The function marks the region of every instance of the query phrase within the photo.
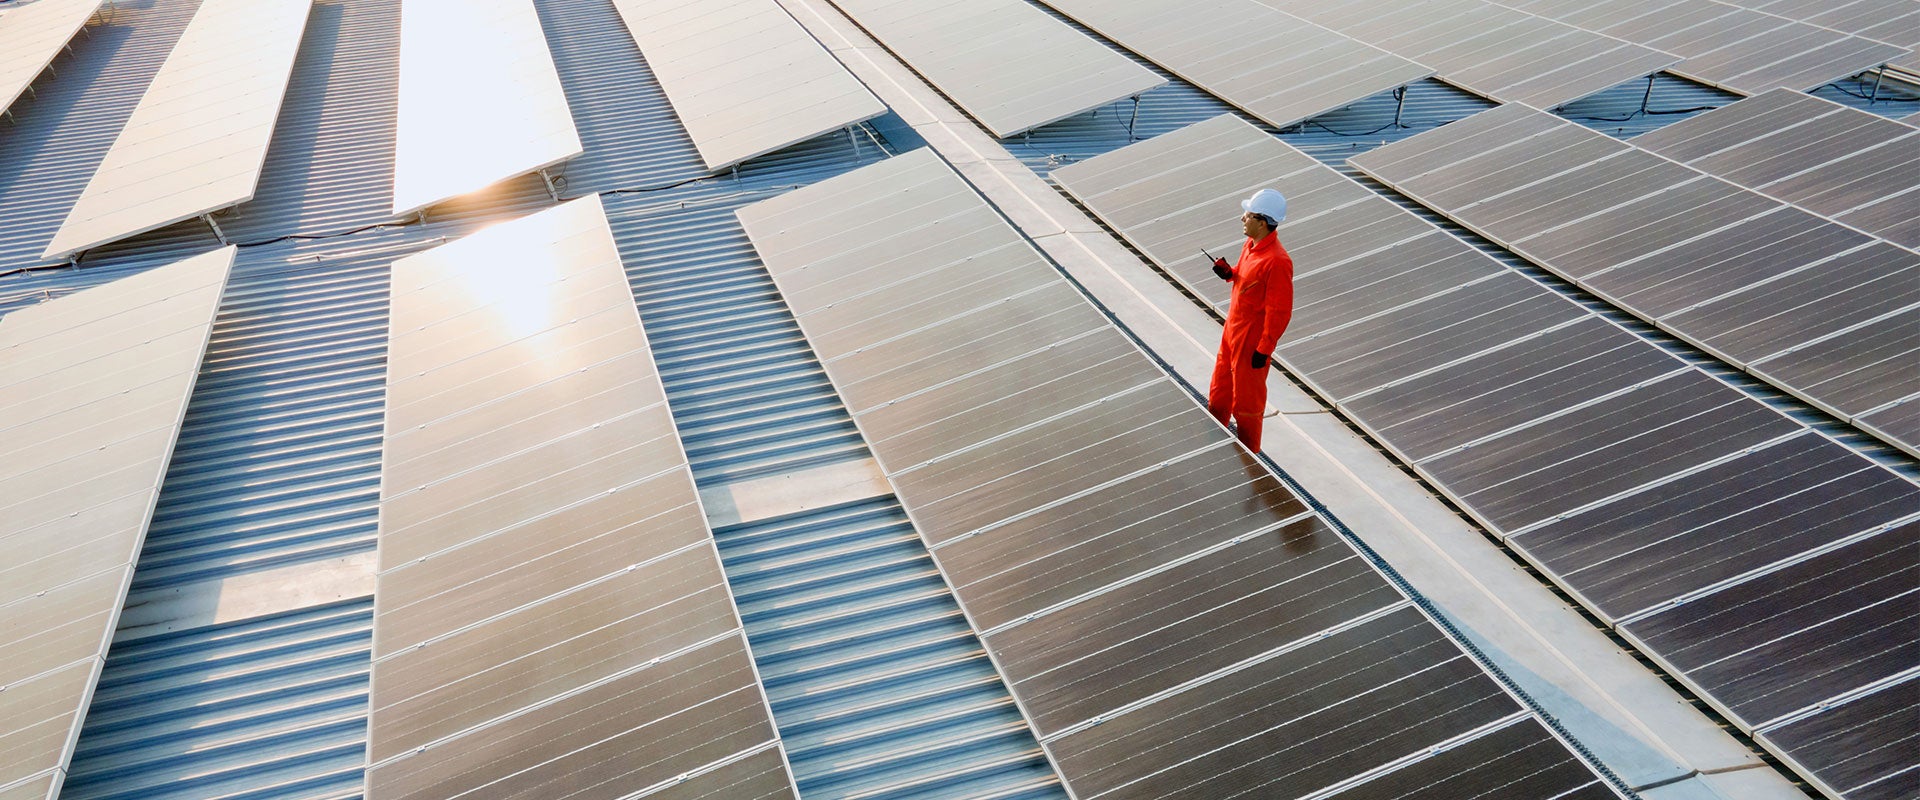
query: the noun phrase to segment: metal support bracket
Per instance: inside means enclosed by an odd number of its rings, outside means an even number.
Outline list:
[[[209,226],[222,245],[227,245],[231,244],[220,227],[215,220],[212,214],[208,213],[200,216]]]
[[[1396,102],[1395,114],[1393,120],[1393,127],[1397,129],[1403,127],[1402,120],[1407,90],[1407,86],[1399,86],[1394,91],[1394,95]]]
[[[1136,141],[1135,130],[1142,98],[1140,95],[1135,95],[1132,99],[1132,111],[1127,125],[1128,137],[1129,142]]]
[[[559,190],[556,185],[556,180],[549,169],[544,168],[539,170],[539,174],[542,178],[546,189],[551,199],[556,202],[560,202],[560,197]]]
[[[1655,85],[1656,75],[1649,75],[1647,79],[1647,84],[1639,111],[1640,114],[1647,114],[1649,110],[1651,94]]]

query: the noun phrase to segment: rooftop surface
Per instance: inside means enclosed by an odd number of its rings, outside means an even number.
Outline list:
[[[985,3],[943,26],[987,38],[1004,12],[1029,36],[1105,54],[1090,92],[952,37],[912,34],[913,4],[784,0],[714,4],[725,25],[702,25],[699,8],[589,0],[488,1],[522,58],[471,74],[507,82],[531,58],[564,94],[528,105],[526,130],[565,128],[576,140],[475,191],[394,217],[402,120],[452,96],[406,97],[408,74],[458,60],[403,52],[400,0],[314,0],[285,75],[219,82],[167,62],[201,12],[225,7],[188,0],[115,0],[38,56],[0,59],[29,80],[0,127],[0,385],[8,404],[56,390],[39,371],[66,347],[34,319],[74,319],[98,291],[200,255],[233,253],[190,392],[176,410],[129,575],[86,612],[50,612],[33,591],[0,598],[0,647],[24,653],[70,622],[102,635],[54,669],[0,678],[7,689],[55,688],[0,707],[3,758],[0,797],[135,798],[555,797],[562,779],[583,797],[1214,797],[1455,797],[1487,787],[1491,797],[1900,798],[1920,793],[1919,472],[1911,410],[1920,406],[1920,259],[1900,236],[1919,180],[1898,145],[1920,96],[1895,54],[1915,46],[1863,21],[1903,6],[1862,0],[1851,23],[1787,2],[1646,4],[1749,31],[1753,50],[1662,51],[1659,38],[1552,3],[1448,2],[1508,27],[1480,70],[1454,52],[1378,92],[1373,74],[1293,97],[1258,76],[1301,73],[1280,39],[1227,53],[1218,36],[1147,37],[1160,2],[1115,3],[1096,32],[1070,3]],[[647,472],[684,469],[695,544],[673,556],[712,559],[711,637],[643,628],[598,651],[491,636],[490,628],[614,585],[511,552],[496,534],[430,553],[444,564],[496,562],[434,596],[469,615],[515,579],[546,586],[524,603],[411,645],[455,648],[477,637],[499,663],[463,676],[526,668],[549,690],[503,681],[474,695],[507,709],[398,750],[384,721],[415,663],[374,638],[400,629],[394,486],[396,373],[389,352],[429,365],[446,348],[393,341],[444,298],[394,289],[395,262],[587,201],[610,243],[602,262],[632,298],[647,367],[624,387],[656,385],[675,448]],[[1270,376],[1264,452],[1243,454],[1200,411],[1225,312],[1193,260],[1160,255],[1154,220],[1198,219],[1245,188],[1289,181],[1345,198],[1321,207],[1301,188],[1280,237],[1297,251],[1301,311]],[[903,344],[975,286],[937,282],[961,249],[912,213],[918,197],[879,177],[913,168],[951,190],[938,207],[995,238],[980,264],[1014,253],[1039,290],[977,295],[1024,311],[980,330],[1040,337],[1058,309],[1089,321],[1044,351],[1094,353],[1090,372],[1037,352],[934,378],[959,333],[926,336],[883,401],[858,352]],[[1537,247],[1544,234],[1602,239],[1620,220],[1653,244],[1600,265],[1620,273],[1730,228],[1793,216],[1809,227],[1780,254],[1827,235],[1840,249],[1758,278],[1712,267],[1740,261],[1734,246],[1706,248],[1673,308],[1784,332],[1785,344],[1749,358]],[[1420,171],[1390,165],[1500,116],[1541,115],[1672,180],[1572,194],[1595,202],[1521,237],[1485,214],[1584,165],[1541,137],[1477,135]],[[781,109],[752,74],[714,65],[651,68],[632,28],[637,7],[725,47],[727,29],[801,48],[830,105]],[[283,91],[262,162],[254,127],[236,140],[223,191],[202,203],[198,171],[166,171],[169,131],[129,129],[166,70],[167,100],[218,115],[233,84],[254,86],[232,107],[258,116],[264,92]],[[1820,101],[1732,161],[1635,147],[1636,137],[1767,102],[1680,76],[1736,69]],[[1151,157],[1201,124],[1234,125],[1293,166],[1210,177],[1187,155],[1127,212],[1062,178]],[[1396,625],[1411,672],[1483,689],[1484,718],[1428,683],[1397,708],[1367,710],[1333,683],[1288,699],[1282,689],[1358,658],[1333,646]],[[1502,103],[1465,75],[1552,75],[1555,36],[1640,64],[1679,64],[1543,110]],[[651,677],[716,655],[744,641],[745,722],[728,733],[661,733],[647,710],[694,690]],[[108,230],[70,260],[43,257],[106,163],[193,215],[176,224]],[[1306,21],[1253,0],[1221,1],[1206,14],[1260,14],[1402,66],[1428,51],[1333,12]],[[0,586],[28,585],[86,553],[0,521]],[[603,742],[546,752],[516,725],[546,714],[666,759],[609,773]],[[1049,471],[1063,445],[967,461],[1055,425],[1112,418],[1089,436],[1116,454]],[[1312,606],[1294,571],[1349,569],[1374,604]],[[1273,504],[1214,541],[1160,520],[1253,500]],[[84,499],[42,494],[12,468],[0,473],[0,506],[53,512]],[[58,463],[81,442],[24,413],[2,425]],[[695,140],[751,125],[754,158],[716,160]],[[1553,315],[1535,325],[1513,303],[1476,317],[1463,304],[1500,286]],[[934,487],[971,468],[1009,477],[958,504]],[[511,112],[519,93],[479,90],[447,121]],[[521,456],[471,451],[435,467],[451,480]],[[868,267],[827,309],[809,273]],[[588,462],[564,449],[522,468],[525,486]],[[1633,213],[1687,187],[1725,193],[1714,205]],[[1476,272],[1436,283],[1416,234]],[[1230,453],[1249,498],[1192,477]],[[1294,101],[1336,109],[1276,130],[1259,113]],[[1614,384],[1595,366],[1629,352],[1658,370]],[[1107,519],[1095,539],[1020,556],[1022,543],[1068,538]],[[1787,285],[1826,302],[1739,305]],[[498,376],[468,384],[462,403],[512,395]],[[1083,486],[1070,481],[1138,452],[1145,461]],[[0,2],[0,43],[35,5]],[[504,418],[468,443],[508,442],[523,420]],[[1366,211],[1408,233],[1344,230]],[[1771,158],[1766,185],[1740,183],[1747,159]],[[1776,370],[1811,348],[1834,370]],[[1556,343],[1576,333],[1610,343],[1592,356]],[[80,341],[142,344],[137,324]],[[1437,190],[1420,176],[1492,165]],[[1535,514],[1487,500],[1508,484]],[[985,103],[1038,126],[976,119]],[[529,762],[480,781],[483,766],[517,757]],[[611,536],[665,536],[653,522]],[[1236,236],[1230,203],[1213,225]]]

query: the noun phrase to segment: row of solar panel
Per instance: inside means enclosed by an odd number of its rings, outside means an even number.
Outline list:
[[[1678,55],[1684,59],[1670,69],[1676,74],[1743,94],[1756,94],[1776,88],[1808,89],[1894,61],[1910,64],[1920,40],[1920,19],[1906,0],[1863,0],[1880,9],[1868,11],[1888,24],[1863,26],[1860,31],[1873,39],[1850,35],[1827,25],[1835,20],[1824,15],[1840,3],[1822,0],[1821,7],[1803,6],[1799,0],[1762,4],[1763,0],[1749,0],[1759,11],[1715,0],[1499,0],[1501,4]],[[1788,17],[1803,17],[1813,24]]]
[[[956,595],[1070,788],[1080,797],[1298,796],[1369,777],[1356,796],[1407,786],[1482,787],[1527,774],[1541,796],[1611,797],[1610,791],[1318,517],[1239,446],[934,154],[919,151],[743,209],[738,216]],[[1469,778],[1458,758],[1484,768]]]
[[[1354,158],[1353,165],[1565,278],[1745,369],[1909,450],[1920,450],[1920,420],[1910,399],[1920,397],[1920,375],[1910,367],[1920,355],[1920,255],[1907,248],[1715,178],[1648,151],[1527,107],[1512,104]],[[1840,172],[1818,168],[1827,154],[1806,140],[1845,151],[1915,140],[1913,128],[1876,118],[1861,126],[1855,112],[1822,117],[1736,152],[1734,162],[1708,158],[1704,163],[1748,181],[1789,173],[1793,180],[1775,190],[1823,208],[1845,207],[1837,220],[1905,239],[1920,228],[1909,192],[1920,180],[1911,161],[1870,153]],[[1717,127],[1718,117],[1678,131],[1650,134],[1654,148],[1685,156],[1696,131]],[[1735,121],[1757,103],[1760,114],[1786,95],[1766,95],[1726,109]],[[1783,163],[1762,157],[1772,144],[1790,151]]]
[[[600,786],[615,794],[676,785],[689,792],[735,780],[734,763],[770,763],[754,773],[792,796],[770,716],[599,196],[589,196],[395,262],[393,272],[369,748],[369,798],[545,797],[557,782],[577,791]]]
[[[0,639],[0,743],[0,786],[45,780],[57,788],[110,643],[211,330],[235,251],[225,248],[0,318],[0,458]]]
[[[205,0],[60,227],[47,244],[41,258],[57,259],[199,216],[219,230],[212,213],[252,200],[311,7],[310,0]],[[403,4],[401,25],[402,55],[393,214],[404,215],[576,157],[583,151],[535,9],[529,0],[498,0],[480,5],[421,0]],[[711,170],[716,169],[883,114],[885,107],[772,0],[742,0],[719,6],[623,0],[617,6]],[[0,88],[9,106],[98,9],[99,0],[50,0],[0,18]]]
[[[1915,563],[1895,557],[1920,537],[1920,488],[1536,283],[1244,121],[1222,117],[1054,171],[1056,182],[1196,294],[1221,307],[1227,294],[1198,255],[1200,248],[1225,249],[1231,235],[1206,222],[1231,217],[1252,187],[1277,186],[1289,196],[1292,214],[1280,234],[1300,268],[1295,289],[1303,300],[1276,357],[1381,442],[1608,619],[1752,730],[1902,675],[1919,645],[1912,608],[1897,599],[1913,590]],[[1377,164],[1458,151],[1519,168],[1527,162],[1488,144],[1488,120],[1475,118],[1354,159]],[[1817,777],[1843,770],[1872,779],[1905,774],[1910,756],[1883,749],[1867,756],[1822,741],[1792,754]],[[1459,177],[1430,185],[1492,206],[1503,196]],[[1790,580],[1798,602],[1758,600]],[[1522,197],[1506,214],[1523,219],[1542,206]],[[1895,736],[1898,717],[1874,719],[1878,735]],[[1587,186],[1577,194],[1604,208],[1616,203]],[[1580,158],[1579,147],[1558,143],[1545,151]],[[1511,121],[1522,112],[1494,110],[1480,116]],[[1857,565],[1844,575],[1829,574],[1839,563]],[[1688,214],[1639,216],[1644,223]]]

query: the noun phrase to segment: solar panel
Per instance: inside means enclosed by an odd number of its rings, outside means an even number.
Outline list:
[[[1675,56],[1479,0],[1427,0],[1418,3],[1310,2],[1303,0],[1260,0],[1268,5],[1312,21],[1391,53],[1432,67],[1443,80],[1488,98],[1550,108],[1666,68],[1679,60]]]
[[[1920,734],[1911,723],[1914,709],[1920,706],[1920,676],[1912,676],[1845,701],[1822,713],[1783,722],[1760,733],[1756,738],[1770,750],[1816,777],[1815,784],[1830,795],[1865,800],[1897,800],[1920,793],[1920,770],[1915,770],[1910,755]]]
[[[410,0],[402,5],[397,133],[393,214],[404,215],[519,175],[545,170],[584,152],[538,17],[531,0]]]
[[[1823,702],[1850,688],[1868,686],[1911,669],[1920,647],[1911,632],[1920,626],[1920,607],[1909,601],[1920,588],[1920,562],[1912,557],[1920,545],[1920,523],[1909,523],[1859,540],[1770,573],[1762,580],[1748,580],[1624,623],[1620,630],[1662,655],[1681,676],[1700,687],[1734,718],[1750,728]]]
[[[375,602],[368,792],[370,797],[548,797],[556,781],[621,796],[698,772],[718,772],[775,741],[770,714],[748,661],[739,622],[600,199],[592,195],[394,262],[388,365],[389,410],[383,447],[380,567]],[[778,773],[737,776],[778,796],[792,796],[784,765]]]
[[[1617,502],[1557,520],[1513,537],[1509,542],[1554,574],[1568,576],[1588,602],[1610,621],[1628,618],[1702,589],[1920,511],[1920,499],[1902,479],[1825,437],[1808,433],[1745,454]],[[1646,579],[1654,571],[1662,576],[1657,582]]]
[[[1020,0],[984,0],[962,4],[923,0],[834,0],[834,4],[997,137],[1008,137],[1151,90],[1166,83],[1160,77]]]
[[[1403,607],[1305,643],[1152,704],[1055,738],[1047,743],[1064,773],[1074,776],[1077,796],[1151,798],[1256,796],[1293,798],[1516,715],[1515,704],[1411,608]],[[1546,790],[1551,797],[1593,782],[1590,776],[1570,775]],[[1497,786],[1513,776],[1489,777]],[[1490,789],[1482,784],[1468,794]]]
[[[1920,142],[1920,130],[1880,116],[1783,88],[1726,106],[1636,138],[1635,145],[1820,215],[1847,224],[1910,248],[1920,245],[1920,214],[1910,194],[1920,186],[1920,163],[1902,156]]]
[[[1603,297],[1841,417],[1850,418],[1920,391],[1920,376],[1877,367],[1886,356],[1920,349],[1920,327],[1889,323],[1879,341],[1856,340],[1849,332],[1920,303],[1920,256],[1680,165],[1570,122],[1544,120],[1551,115],[1515,107],[1465,129],[1450,125],[1350,159],[1357,168]],[[1725,126],[1696,126],[1654,142],[1686,153],[1702,147],[1720,153],[1718,140],[1742,138],[1738,131],[1781,111],[1766,112],[1790,97],[1757,97],[1762,113],[1723,118]],[[1812,372],[1791,367],[1790,353],[1816,346],[1843,368]],[[1513,165],[1514,153],[1538,152],[1538,168]],[[1891,436],[1894,445],[1912,450],[1917,443]],[[1837,117],[1829,113],[1806,122],[1803,128]],[[1473,196],[1455,190],[1466,183],[1476,188]],[[1771,373],[1758,365],[1781,358]],[[1543,118],[1541,123],[1521,124],[1526,116]],[[1470,138],[1478,153],[1459,146]]]
[[[42,256],[59,259],[114,241],[246,202],[254,195],[311,6],[310,0],[212,0],[204,1]]]
[[[1783,17],[1742,8],[1715,0],[1666,0],[1660,4],[1633,0],[1600,0],[1575,4],[1559,0],[1503,0],[1506,5],[1681,56],[1683,60],[1669,68],[1672,73],[1742,94],[1758,94],[1775,88],[1808,89],[1875,68],[1888,61],[1910,55],[1908,46],[1898,46]]]
[[[100,8],[105,0],[41,0],[34,3],[12,9],[0,18],[0,111],[7,111]]]
[[[1544,733],[1536,720],[1520,720],[1439,750],[1430,757],[1383,773],[1337,795],[1342,800],[1448,800],[1471,796],[1483,786],[1498,783],[1514,797],[1552,797],[1558,800],[1596,800],[1615,796],[1604,784],[1592,777],[1581,763]]]
[[[9,656],[0,668],[0,751],[0,786],[64,768],[115,627],[221,299],[235,250],[226,247],[0,317],[0,421],[0,533],[0,646]]]
[[[1276,358],[1592,610],[1611,621],[1631,620],[1735,580],[1765,574],[1750,585],[1765,587],[1782,567],[1920,513],[1920,487],[1664,352],[1597,313],[1527,318],[1519,309],[1575,308],[1451,236],[1409,229],[1380,237],[1384,219],[1369,204],[1412,216],[1381,196],[1348,201],[1294,166],[1314,163],[1304,153],[1268,162],[1271,173],[1224,176],[1211,183],[1216,199],[1195,201],[1194,192],[1156,207],[1153,193],[1129,190],[1191,159],[1187,144],[1291,151],[1291,147],[1243,122],[1217,119],[1053,171],[1058,184],[1164,268],[1193,287],[1218,282],[1167,227],[1149,228],[1157,210],[1198,228],[1208,221],[1185,210],[1200,206],[1227,220],[1248,185],[1274,185],[1290,195],[1290,217],[1278,233],[1294,255],[1304,329],[1283,339]],[[1552,164],[1567,138],[1537,150],[1547,169],[1527,168],[1522,147],[1557,129],[1530,109],[1502,108],[1367,154],[1368,167],[1444,187],[1485,174],[1509,174],[1518,185],[1581,168],[1568,197],[1601,192],[1648,172],[1617,164],[1628,148]],[[1694,251],[1690,257],[1730,274],[1756,271],[1750,261],[1841,242],[1865,255],[1869,238],[1747,193],[1766,212],[1730,252]],[[1593,235],[1599,246],[1643,234],[1659,247],[1685,251],[1684,239],[1708,231],[1680,229],[1642,210]],[[1806,688],[1786,703],[1825,691],[1823,700],[1858,689],[1858,672],[1826,678],[1819,667],[1802,670],[1782,652],[1771,680],[1800,681]],[[1872,615],[1876,598],[1840,593],[1824,613]],[[1678,634],[1644,644],[1655,656],[1706,646]],[[1108,765],[1153,760],[1143,746],[1094,755]],[[1291,200],[1297,186],[1334,201],[1331,209]],[[1373,249],[1355,254],[1323,243],[1363,236]],[[1888,647],[1911,647],[1915,637],[1889,631],[1882,636]],[[1456,767],[1438,758],[1428,765],[1443,783]],[[1724,224],[1746,218],[1701,201]],[[1330,265],[1301,257],[1303,249],[1341,258]],[[1330,303],[1351,313],[1303,312],[1314,303]],[[1654,189],[1653,196],[1686,195],[1683,188]],[[1601,261],[1591,275],[1626,268]],[[1697,176],[1687,185],[1730,186]],[[1306,235],[1307,248],[1291,247],[1296,231]],[[1912,302],[1885,289],[1893,304]],[[1560,231],[1597,224],[1589,218]]]
[[[1393,692],[1409,688],[1394,669],[1455,675],[1406,697],[1401,723],[1359,698],[1332,714],[1353,737],[1337,745],[1366,753],[1305,771],[1282,794],[1304,794],[1481,726],[1487,719],[1461,711],[1462,702],[1498,719],[1525,714],[1334,533],[1099,316],[1005,221],[982,216],[984,201],[934,155],[918,151],[742,209],[737,214],[838,388],[845,392],[858,425],[1017,700],[1077,796],[1096,797],[1116,787],[1105,754],[1088,756],[1087,735],[1143,725],[1160,737],[1136,763],[1204,763],[1210,775],[1271,771],[1275,751],[1325,746],[1306,727],[1270,734],[1258,746],[1220,749],[1222,731],[1244,730],[1266,716],[1161,718],[1222,687],[1239,685],[1236,709],[1306,702],[1299,686],[1271,679],[1261,665],[1292,664],[1324,674],[1350,673],[1339,649],[1319,649],[1326,632],[1357,629],[1391,615],[1395,664],[1343,685]],[[985,253],[1008,253],[986,280],[955,266]],[[906,247],[936,229],[973,249]],[[902,317],[894,284],[911,287],[930,302]],[[1392,736],[1406,748],[1366,749],[1362,741]],[[914,225],[875,221],[905,206]],[[1590,774],[1565,776],[1565,789],[1594,782]],[[1171,691],[1183,692],[1180,702],[1156,701]]]
[[[672,0],[619,0],[614,4],[708,168],[714,171],[884,114],[888,109],[773,0],[730,0],[720,3],[689,4]]]
[[[1171,4],[1140,0],[1042,0],[1053,9],[1270,124],[1282,128],[1432,75],[1427,67],[1368,46],[1252,0],[1216,0]],[[1235,31],[1233,38],[1220,38],[1222,31]]]

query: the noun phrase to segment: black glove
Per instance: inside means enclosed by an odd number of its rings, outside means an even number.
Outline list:
[[[1215,275],[1224,280],[1232,280],[1232,273],[1227,262],[1223,259],[1215,258],[1212,269]]]
[[[1251,359],[1251,366],[1255,369],[1263,369],[1267,367],[1269,359],[1269,355],[1257,352],[1253,352]]]

